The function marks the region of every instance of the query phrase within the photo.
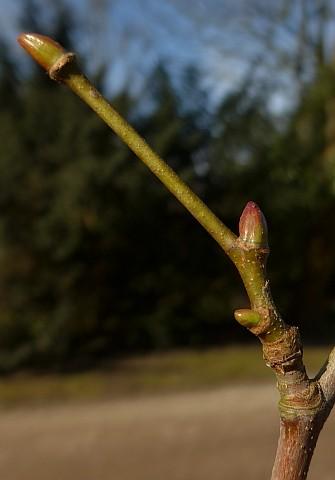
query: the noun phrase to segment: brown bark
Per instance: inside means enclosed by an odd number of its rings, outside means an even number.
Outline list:
[[[302,480],[306,479],[311,461],[318,438],[323,426],[329,415],[333,406],[335,398],[335,350],[332,351],[326,364],[315,379],[308,379],[302,360],[302,352],[293,354],[294,359],[277,364],[273,361],[275,357],[277,361],[286,349],[287,353],[289,344],[296,346],[296,353],[300,348],[300,342],[297,328],[287,327],[292,333],[284,335],[284,341],[277,344],[275,349],[276,353],[270,365],[276,372],[280,397],[279,407],[280,411],[280,433],[275,461],[272,473],[271,480]],[[286,343],[286,346],[282,345],[278,348],[280,343]],[[290,341],[287,343],[286,339],[291,337]],[[265,350],[269,349],[268,345]]]
[[[272,473],[271,480],[302,480],[306,479],[316,443],[320,432],[324,422],[321,415],[311,416],[313,415],[304,415],[289,419],[281,418],[280,425],[280,433],[275,461]]]

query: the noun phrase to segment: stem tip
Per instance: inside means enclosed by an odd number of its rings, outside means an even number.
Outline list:
[[[34,60],[42,66],[45,70],[49,71],[56,63],[66,52],[62,46],[50,38],[46,36],[40,34],[32,33],[23,33],[18,36],[17,40],[20,45],[32,56]]]

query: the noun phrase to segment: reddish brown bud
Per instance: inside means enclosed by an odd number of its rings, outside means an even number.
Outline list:
[[[249,201],[245,207],[240,218],[239,226],[239,230],[240,238],[244,243],[258,247],[268,247],[268,241],[267,224],[264,216],[262,212],[258,206],[255,202]]]

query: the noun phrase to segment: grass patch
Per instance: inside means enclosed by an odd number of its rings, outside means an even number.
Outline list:
[[[63,375],[44,375],[18,374],[11,377],[7,377],[0,380],[0,406],[7,408],[22,405],[31,405],[44,404],[52,402],[83,401],[112,398],[125,396],[219,387],[234,382],[273,381],[273,374],[264,364],[259,346],[238,346],[202,351],[186,351],[140,356],[120,361],[110,369]],[[305,360],[309,372],[313,374],[317,372],[327,357],[330,349],[323,347],[308,347],[305,352]]]

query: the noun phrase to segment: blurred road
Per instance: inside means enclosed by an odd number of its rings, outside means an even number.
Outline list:
[[[276,407],[277,395],[273,385],[233,386],[214,391],[173,394],[86,404],[42,407],[31,409],[20,409],[0,412],[0,479],[5,480],[211,480],[269,479],[277,440],[278,421]],[[335,457],[333,452],[335,437],[335,420],[334,414],[322,433],[308,480],[330,480],[335,478]]]

